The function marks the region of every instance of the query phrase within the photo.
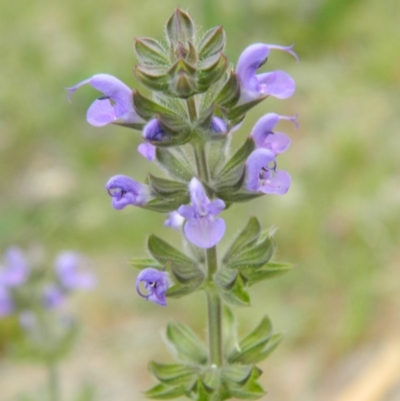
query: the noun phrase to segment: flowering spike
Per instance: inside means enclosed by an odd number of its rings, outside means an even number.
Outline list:
[[[169,285],[168,275],[166,272],[158,270],[154,268],[146,268],[140,272],[136,280],[136,289],[139,295],[146,299],[158,304],[162,306],[166,306],[166,293],[168,289]],[[146,294],[142,293],[140,289],[140,283],[144,281],[144,285],[148,293]]]
[[[68,101],[77,89],[87,84],[89,84],[96,89],[105,95],[95,100],[89,108],[87,114],[87,121],[92,125],[98,127],[111,123],[132,124],[143,124],[144,122],[137,114],[133,108],[132,95],[132,90],[121,81],[113,76],[106,74],[97,74],[67,89],[69,92]]]
[[[117,210],[123,209],[125,206],[129,205],[140,206],[146,203],[150,199],[148,191],[144,185],[139,183],[131,178],[127,176],[123,175],[115,175],[107,182],[106,187],[108,193],[112,198],[112,206]]]
[[[225,207],[225,203],[221,199],[217,199],[210,201],[205,192],[200,182],[197,178],[193,178],[190,183],[189,189],[191,200],[191,205],[183,205],[178,208],[178,213],[187,220],[184,226],[184,231],[188,240],[197,246],[205,249],[210,248],[217,244],[222,238],[225,232],[225,221],[221,218],[216,218],[216,215],[220,213]]]

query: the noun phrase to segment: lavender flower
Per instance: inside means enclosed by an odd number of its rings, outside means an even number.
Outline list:
[[[168,134],[167,133],[162,127],[157,119],[151,119],[144,127],[142,133],[143,138],[151,142],[160,142],[164,140]]]
[[[297,116],[285,116],[279,115],[275,113],[268,113],[259,119],[256,123],[252,131],[250,136],[253,137],[257,147],[269,149],[276,155],[283,152],[287,150],[290,145],[291,141],[289,137],[282,133],[278,132],[273,132],[273,128],[277,125],[280,120],[287,120],[292,121],[298,129]]]
[[[183,224],[185,219],[176,211],[171,211],[173,212],[168,213],[168,216],[164,223],[164,226],[172,228],[176,230],[180,230]]]
[[[80,254],[70,251],[64,251],[57,255],[54,267],[61,284],[64,289],[68,291],[79,289],[91,289],[95,284],[94,276],[90,273],[79,271],[82,264],[82,257]],[[52,301],[56,301],[59,295],[55,293],[53,288],[51,296],[53,297]]]
[[[139,145],[137,150],[138,150],[139,153],[148,160],[151,161],[155,159],[156,157],[156,147],[153,145],[149,143],[143,143]]]
[[[223,237],[225,230],[225,221],[221,218],[216,218],[216,215],[220,213],[225,207],[225,203],[221,199],[217,199],[210,201],[205,192],[201,184],[197,178],[192,178],[189,185],[189,189],[191,200],[191,205],[183,205],[178,208],[178,213],[187,220],[184,226],[184,232],[188,240],[197,246],[205,249],[210,248],[217,244]]]
[[[87,83],[105,95],[95,100],[89,108],[87,112],[87,121],[92,125],[98,127],[113,123],[132,124],[145,122],[137,114],[133,107],[132,94],[132,90],[120,80],[113,76],[106,74],[97,74],[69,88],[66,88],[69,92],[68,100],[76,90]]]
[[[286,171],[280,170],[276,170],[276,166],[275,155],[270,149],[260,148],[252,152],[246,162],[246,186],[248,190],[255,192],[261,192],[267,194],[276,194],[281,195],[286,193],[290,187],[291,179],[290,175]]]
[[[7,249],[5,253],[5,267],[0,270],[0,285],[10,287],[14,287],[22,285],[27,279],[29,274],[29,267],[22,251],[20,248],[14,246]]]
[[[107,182],[106,187],[108,193],[112,198],[112,206],[117,210],[123,209],[125,206],[130,205],[139,206],[145,204],[149,200],[149,196],[148,191],[144,185],[139,183],[131,178],[127,176],[123,175],[115,175]]]
[[[211,130],[212,131],[217,134],[226,134],[228,130],[227,127],[227,125],[224,120],[218,117],[214,116],[213,116],[211,120],[210,128]]]
[[[168,289],[169,285],[168,275],[166,272],[162,271],[152,268],[146,268],[140,272],[136,280],[136,289],[139,295],[146,299],[158,304],[162,306],[166,306],[166,293]],[[143,282],[145,287],[148,292],[147,294],[142,293],[140,289],[140,283]]]
[[[257,43],[249,46],[243,51],[239,58],[236,70],[241,86],[241,92],[239,104],[247,103],[260,97],[270,95],[282,99],[288,98],[294,93],[295,87],[295,83],[291,76],[280,70],[256,75],[256,71],[266,62],[271,50],[282,50],[292,55],[298,60],[296,53],[292,49],[293,46],[286,47],[282,46]]]

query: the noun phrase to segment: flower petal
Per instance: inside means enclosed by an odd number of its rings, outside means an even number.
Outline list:
[[[169,213],[168,212],[168,217],[164,222],[164,226],[172,228],[176,230],[180,230],[184,222],[185,218],[177,211],[173,211]],[[191,206],[183,205],[181,207],[194,209]],[[192,211],[188,211],[188,212],[192,217]],[[183,209],[183,214],[185,214],[185,209]]]
[[[89,108],[87,112],[87,120],[92,126],[98,127],[106,125],[115,121],[116,117],[114,109],[109,99],[96,99]]]
[[[214,219],[208,216],[206,217],[187,221],[184,227],[184,231],[186,236],[188,240],[197,246],[201,248],[206,249],[210,248],[217,244],[222,238],[225,232],[226,225],[223,219],[221,218]]]
[[[142,133],[143,138],[149,141],[159,142],[163,140],[167,135],[166,131],[162,128],[158,120],[156,119],[151,119],[144,127]]]
[[[270,149],[275,155],[285,152],[289,147],[291,143],[291,139],[286,135],[282,133],[276,132],[275,133],[268,135],[262,145],[263,149],[264,148]]]
[[[169,281],[167,273],[153,268],[146,268],[141,271],[137,277],[136,282],[136,289],[139,295],[146,299],[158,304],[162,306],[166,306],[166,293],[169,287]],[[140,287],[141,282],[145,282],[145,287],[149,294],[142,293]]]
[[[273,96],[280,99],[284,99],[288,98],[294,94],[295,90],[295,82],[291,76],[283,71],[279,70],[275,71],[256,75],[259,86],[260,94]]]
[[[141,184],[129,177],[124,175],[115,175],[107,182],[106,187],[108,193],[112,198],[112,205],[115,209],[119,210],[124,208],[125,206],[130,205],[139,206],[145,204],[149,199],[148,192],[143,184]]]
[[[143,143],[138,146],[138,152],[144,157],[148,160],[151,161],[155,159],[156,157],[156,147],[153,145],[149,143]]]
[[[265,179],[260,187],[260,191],[267,194],[271,194],[282,195],[287,193],[289,189],[291,182],[291,178],[289,173],[283,170],[277,170],[271,178]]]
[[[259,148],[252,152],[246,162],[246,186],[248,190],[258,192],[260,191],[260,179],[259,175],[263,168],[271,163],[275,163],[275,157],[271,150],[262,148]]]

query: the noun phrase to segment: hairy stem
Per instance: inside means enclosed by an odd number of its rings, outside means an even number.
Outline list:
[[[197,118],[197,113],[195,101],[194,96],[190,97],[186,100],[186,102],[188,112],[190,119],[191,122],[195,121]]]
[[[209,349],[209,357],[211,365],[222,366],[223,361],[222,354],[222,307],[220,298],[213,285],[207,291],[208,321]],[[217,257],[216,246],[215,246],[206,250],[208,273],[208,278],[209,283],[213,283],[213,277],[217,269]]]
[[[209,181],[209,174],[208,169],[204,147],[202,144],[195,143],[193,146],[196,165],[199,176],[202,181],[207,182]]]

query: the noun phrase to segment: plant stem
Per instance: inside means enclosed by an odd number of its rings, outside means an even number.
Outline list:
[[[195,101],[194,96],[190,96],[186,101],[186,103],[190,120],[192,122],[196,120],[197,118],[197,113]]]
[[[222,307],[220,298],[213,285],[207,291],[208,321],[209,347],[209,353],[210,363],[218,367],[222,366],[223,361],[222,354]],[[206,250],[208,273],[208,279],[209,283],[213,283],[213,277],[217,269],[217,257],[216,246],[215,246]]]
[[[209,180],[209,176],[207,164],[206,157],[202,144],[196,143],[194,143],[193,146],[196,165],[199,176],[201,180],[207,183]]]
[[[50,401],[60,401],[59,388],[59,384],[58,371],[57,366],[55,362],[50,361],[48,365],[48,383],[49,389]]]

